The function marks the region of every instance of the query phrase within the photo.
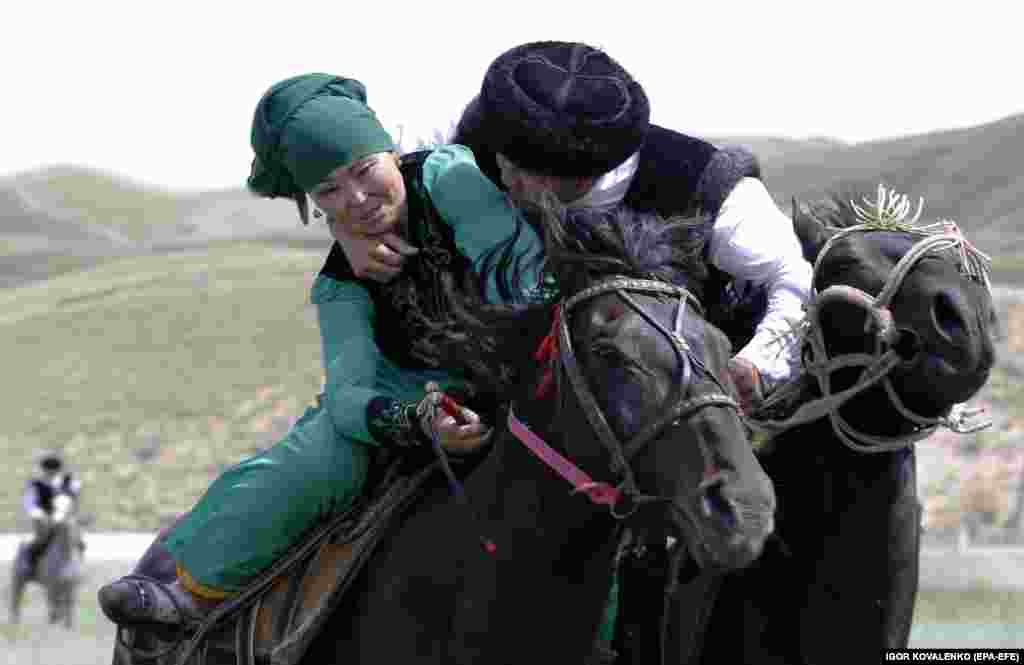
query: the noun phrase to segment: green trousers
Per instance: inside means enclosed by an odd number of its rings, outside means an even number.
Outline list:
[[[364,443],[337,437],[326,409],[312,406],[295,424],[289,434],[271,448],[232,467],[217,478],[192,510],[169,531],[165,544],[176,562],[186,571],[193,581],[208,589],[229,593],[240,592],[255,577],[274,563],[316,525],[326,518],[349,507],[365,488],[371,450]],[[598,636],[601,642],[610,645],[614,632],[618,601],[617,578],[613,583]]]
[[[282,440],[264,452],[243,461],[221,474],[210,486],[194,508],[171,529],[166,540],[166,546],[177,563],[194,581],[206,588],[229,593],[241,591],[251,579],[269,567],[316,525],[328,516],[347,509],[365,488],[371,450],[365,444],[337,436],[326,409],[318,406],[309,408]]]

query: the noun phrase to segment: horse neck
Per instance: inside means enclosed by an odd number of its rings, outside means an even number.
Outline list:
[[[908,491],[913,492],[915,460],[912,447],[895,451],[865,454],[849,449],[839,438],[828,419],[822,419],[781,434],[776,438],[773,449],[762,458],[763,465],[775,484],[780,513],[780,535],[785,539],[802,539],[806,542],[819,542],[825,539],[825,534],[839,534],[839,538],[852,540],[851,545],[866,546],[865,537],[878,540],[880,544],[886,544],[887,532],[881,525],[887,517],[884,508],[889,507]],[[853,528],[856,516],[862,513],[871,517],[861,527]],[[837,531],[833,528],[840,520],[851,527]],[[785,525],[794,525],[794,531],[785,534]],[[863,420],[850,416],[849,421],[856,425]]]
[[[49,543],[38,568],[38,575],[41,581],[58,581],[63,579],[69,564],[77,560],[80,555],[77,546],[77,535],[76,524],[73,516],[69,516],[64,521],[56,523],[53,528]]]
[[[76,539],[77,527],[73,516],[69,516],[64,520],[54,524],[51,540],[51,544],[69,551],[73,549],[72,545]]]
[[[583,494],[572,495],[572,486],[559,476],[507,430],[503,429],[494,444],[494,449],[485,462],[472,474],[466,486],[471,503],[483,519],[484,526],[491,525],[502,530],[516,548],[522,548],[529,558],[541,561],[563,555],[583,538],[589,541],[611,539],[613,523],[606,509],[592,505]],[[548,444],[557,447],[560,442],[546,439]]]
[[[832,641],[846,639],[838,625],[861,625],[871,648],[906,640],[917,579],[919,549],[920,509],[916,494],[916,468],[913,448],[867,454],[850,450],[838,439],[827,419],[795,429],[779,437],[774,450],[761,461],[775,484],[778,501],[777,534],[790,553],[772,575],[788,588],[799,590],[792,614],[779,607],[780,621],[799,626],[807,644],[816,649]]]

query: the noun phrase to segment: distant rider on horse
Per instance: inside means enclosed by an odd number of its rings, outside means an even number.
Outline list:
[[[49,542],[52,533],[58,497],[64,496],[70,499],[73,506],[77,505],[81,490],[81,482],[71,471],[66,469],[61,454],[55,451],[45,451],[38,457],[36,472],[27,482],[23,498],[23,507],[33,526],[31,538],[27,543],[28,563],[33,570]],[[79,546],[84,549],[84,542],[80,541]]]

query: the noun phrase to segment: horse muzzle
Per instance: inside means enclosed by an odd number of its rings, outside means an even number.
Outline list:
[[[687,513],[691,515],[692,537],[689,541],[691,553],[703,569],[718,572],[726,572],[746,567],[759,557],[767,539],[774,531],[775,498],[770,482],[765,485],[767,492],[760,488],[756,491],[745,491],[732,482],[728,474],[723,474],[701,484]],[[684,537],[691,536],[684,527]]]

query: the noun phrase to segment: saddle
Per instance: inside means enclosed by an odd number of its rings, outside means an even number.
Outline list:
[[[114,663],[121,665],[295,665],[303,656],[383,538],[390,532],[390,528],[420,497],[426,484],[440,467],[438,462],[410,469],[408,460],[394,459],[379,461],[380,478],[368,495],[348,510],[320,526],[238,596],[222,604],[197,627],[176,635],[160,634],[151,629],[119,628]],[[137,572],[159,578],[166,577],[172,568],[161,564],[151,550],[143,559]],[[150,567],[162,570],[162,575],[151,575]]]
[[[53,539],[53,534],[51,533],[37,541],[19,543],[16,555],[17,565],[21,575],[26,579],[32,580],[36,576],[39,563]],[[80,537],[76,545],[80,553],[84,553],[87,544]]]

